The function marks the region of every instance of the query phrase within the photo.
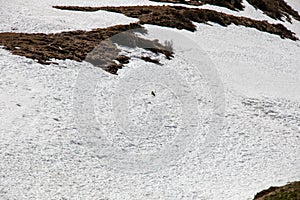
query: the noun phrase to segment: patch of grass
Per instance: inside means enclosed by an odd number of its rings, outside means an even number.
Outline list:
[[[293,182],[281,187],[270,187],[269,189],[265,190],[262,191],[255,195],[255,196],[254,200],[300,200],[300,181],[296,182]]]

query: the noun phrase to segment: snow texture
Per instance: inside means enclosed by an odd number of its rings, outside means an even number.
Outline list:
[[[161,199],[232,200],[252,199],[256,193],[272,185],[280,185],[300,179],[300,129],[300,42],[281,39],[277,36],[244,27],[197,24],[197,31],[193,33],[150,25],[145,25],[150,34],[143,36],[151,39],[170,40],[174,42],[175,58],[171,60],[161,58],[164,65],[158,66],[134,59],[119,72],[119,76],[112,75],[86,62],[58,61],[59,65],[44,66],[30,59],[13,55],[4,49],[0,50],[0,199]],[[26,1],[14,0],[0,3],[0,32],[59,32],[69,30],[87,30],[138,21],[119,14],[102,11],[92,12],[74,12],[52,9],[53,5],[104,6],[159,4],[145,0],[83,1],[65,0]],[[181,143],[185,148],[181,149],[171,145],[158,157],[147,157],[147,153],[159,152],[163,145],[168,145],[186,129],[192,130]],[[246,10],[235,14],[275,22],[245,2]],[[300,37],[300,23],[294,20],[293,24],[283,23]],[[120,150],[116,154],[103,142],[104,137]],[[300,4],[297,0],[288,0],[289,4],[299,12]],[[229,13],[233,11],[213,6],[203,6]],[[141,164],[140,160],[135,160],[134,155],[141,159],[150,158]],[[135,54],[144,54],[138,49]]]

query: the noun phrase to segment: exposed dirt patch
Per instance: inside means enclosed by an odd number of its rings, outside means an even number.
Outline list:
[[[261,10],[267,15],[271,17],[271,18],[278,19],[282,20],[284,16],[286,17],[289,22],[291,22],[291,16],[295,19],[299,21],[300,21],[300,16],[298,12],[296,11],[283,0],[247,0],[248,2],[256,8]]]
[[[270,33],[278,35],[282,38],[288,38],[292,40],[298,40],[294,33],[281,24],[271,24],[266,21],[253,20],[249,18],[230,15],[224,13],[206,9],[189,8],[178,6],[135,6],[113,7],[88,7],[66,6],[54,6],[54,8],[65,10],[86,11],[91,11],[104,10],[114,12],[121,13],[129,17],[139,18],[141,24],[150,24],[174,28],[181,29],[185,29],[190,31],[194,31],[196,30],[195,26],[192,22],[204,23],[211,22],[217,23],[223,26],[227,26],[231,24],[254,28],[261,31]]]
[[[36,34],[18,33],[14,33],[10,32],[6,33],[0,33],[0,45],[14,54],[33,59],[42,64],[49,64],[53,63],[50,59],[58,59],[63,60],[68,59],[78,61],[87,61],[98,67],[100,67],[113,74],[117,74],[118,69],[122,68],[124,64],[128,63],[130,59],[129,57],[118,55],[121,51],[114,43],[132,48],[139,47],[151,52],[154,52],[158,54],[163,54],[170,60],[173,56],[172,49],[161,44],[156,40],[149,40],[141,38],[132,32],[128,31],[134,29],[144,33],[146,31],[138,24],[130,24],[128,25],[119,25],[101,29],[95,29],[91,31],[74,31],[51,34],[44,34],[40,33]],[[153,62],[153,60],[140,57],[146,61]],[[119,37],[111,37],[116,35]]]
[[[299,21],[300,21],[300,17],[298,12],[296,11],[283,0],[247,0],[251,5],[258,9],[262,11],[271,18],[283,20],[284,15],[288,21],[291,22],[291,16],[295,19]],[[189,0],[191,1],[183,0],[149,0],[151,1],[158,2],[173,3],[177,3],[196,6],[200,6],[206,4],[217,5],[215,6],[225,7],[229,9],[238,11],[239,10],[243,10],[244,7],[242,3],[242,0],[201,0],[203,1],[195,0]]]
[[[194,0],[187,1],[185,0],[151,0],[149,1],[158,2],[170,3],[177,4],[183,4],[196,6],[200,6],[206,4],[202,1]]]
[[[298,181],[299,182],[294,182],[281,187],[271,187],[256,194],[254,200],[296,200],[300,199],[300,182]]]
[[[117,74],[117,71],[130,61],[130,57],[119,55],[121,51],[114,43],[132,48],[138,47],[159,54],[165,55],[167,59],[173,58],[173,52],[170,46],[160,44],[157,40],[152,41],[141,38],[131,32],[121,33],[126,31],[139,28],[143,32],[141,24],[150,24],[192,31],[196,30],[195,26],[192,22],[205,23],[212,22],[217,23],[223,26],[227,26],[231,24],[240,25],[253,28],[265,32],[278,35],[282,38],[288,38],[294,41],[298,39],[294,33],[281,24],[271,24],[266,21],[261,21],[243,17],[238,17],[215,11],[205,9],[189,8],[178,6],[138,6],[116,7],[87,7],[65,6],[54,6],[54,8],[79,11],[92,11],[103,10],[121,13],[127,16],[139,19],[139,23],[135,23],[127,25],[121,25],[89,31],[73,31],[51,34],[44,34],[40,33],[36,34],[16,33],[9,32],[5,33],[0,33],[0,45],[14,54],[33,59],[42,64],[49,64],[53,63],[52,59],[83,61],[85,60],[113,74]],[[287,17],[289,12],[296,18],[298,13],[290,12],[290,8],[284,1],[276,0],[280,6],[281,11],[284,12]],[[242,9],[235,4],[241,4],[241,0],[232,1],[222,0],[217,5],[225,4],[233,9]],[[159,60],[151,58],[150,56],[141,56],[140,59],[157,64],[161,64]],[[193,0],[188,3],[196,5],[206,3],[214,4],[215,0],[208,0],[200,2]],[[261,9],[270,10],[269,3],[262,8],[262,3],[258,4],[253,0],[249,0],[255,5],[259,6]],[[126,34],[121,37],[117,37],[111,41],[101,42],[119,33]],[[162,0],[164,1],[181,2],[183,0]],[[261,0],[264,2],[269,0]],[[280,15],[275,16],[280,18]]]
[[[196,6],[200,6],[206,4],[217,5],[215,6],[225,7],[232,10],[241,10],[245,7],[242,4],[242,0],[201,0],[203,1],[195,0],[189,0],[191,1],[183,0],[151,0],[149,1],[157,2],[161,2],[177,4],[183,4]]]
[[[152,59],[152,58],[148,56],[144,56],[142,57],[141,58],[141,59],[147,62],[151,62],[156,64],[160,64],[161,65],[160,61],[156,59]]]

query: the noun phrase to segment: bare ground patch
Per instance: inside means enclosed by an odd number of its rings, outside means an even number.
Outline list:
[[[296,11],[283,0],[247,0],[249,3],[257,9],[259,9],[262,11],[271,18],[283,20],[284,15],[288,21],[291,22],[291,16],[295,19],[299,21],[300,21],[300,16],[298,12]]]
[[[293,40],[298,40],[294,33],[281,24],[271,24],[266,21],[261,21],[243,17],[239,17],[211,10],[206,9],[188,8],[180,6],[135,6],[113,7],[88,7],[66,6],[54,6],[54,8],[65,10],[84,11],[93,11],[102,10],[120,13],[130,17],[138,18],[139,22],[126,25],[119,25],[106,28],[100,28],[89,31],[73,31],[50,34],[36,33],[38,34],[18,33],[10,32],[0,33],[0,45],[14,54],[32,59],[42,64],[49,64],[54,63],[51,59],[56,59],[63,60],[68,59],[81,62],[85,60],[113,74],[117,74],[118,69],[120,69],[129,62],[131,58],[123,55],[118,55],[121,51],[115,44],[119,44],[133,48],[137,47],[144,48],[144,50],[159,54],[163,54],[168,59],[173,58],[173,51],[168,47],[159,43],[157,40],[149,40],[141,38],[134,34],[126,31],[139,28],[142,29],[141,24],[150,24],[180,29],[184,29],[190,31],[195,31],[196,27],[192,22],[204,23],[213,22],[225,26],[232,24],[254,28],[260,31],[266,32],[280,36],[282,38],[287,38]],[[125,34],[122,40],[111,41],[102,42],[105,40],[121,33]],[[159,60],[146,56],[141,56],[140,59],[157,64],[161,64]],[[238,3],[241,1],[229,1],[225,0],[219,2],[230,3],[234,8],[238,9],[234,3]],[[163,0],[170,1],[181,2],[181,0]],[[205,2],[213,3],[213,0],[202,1]],[[193,0],[189,4],[194,4],[197,2]],[[127,42],[122,42],[125,37]]]
[[[150,24],[174,28],[181,29],[185,29],[190,31],[194,31],[196,30],[195,26],[192,22],[205,23],[212,22],[217,23],[223,26],[227,26],[231,24],[253,28],[263,32],[267,32],[273,34],[278,35],[282,38],[287,38],[293,40],[298,40],[294,33],[281,24],[271,24],[266,21],[255,20],[245,17],[239,17],[211,10],[205,9],[190,8],[179,6],[135,6],[113,7],[88,7],[66,6],[54,6],[54,8],[65,10],[84,11],[94,11],[103,10],[113,12],[121,13],[129,17],[138,18],[140,24]]]
[[[115,43],[132,48],[139,47],[151,52],[158,54],[164,54],[167,59],[171,59],[173,55],[172,49],[161,44],[156,40],[149,40],[139,37],[132,32],[128,31],[134,29],[145,30],[138,24],[131,24],[127,25],[120,25],[99,29],[95,29],[91,31],[73,31],[49,34],[36,33],[38,34],[18,33],[8,32],[4,33],[0,33],[0,45],[4,46],[5,49],[16,55],[23,56],[33,59],[42,64],[49,64],[53,63],[50,59],[56,59],[63,60],[68,59],[81,62],[85,60],[113,74],[117,74],[118,69],[122,69],[123,65],[128,63],[130,59],[129,57],[118,55],[121,51],[115,44]],[[149,57],[141,57],[142,60],[159,64],[159,60],[155,60]],[[106,40],[118,34],[124,34],[119,37],[128,39],[126,41],[118,40],[118,37],[111,40]]]
[[[300,183],[299,181],[297,182],[290,183],[284,186],[278,187],[271,187],[256,194],[254,200],[296,200],[300,199]]]
[[[261,10],[265,14],[274,19],[278,19],[283,20],[284,17],[286,17],[287,21],[291,22],[291,17],[292,17],[297,20],[300,21],[300,16],[298,12],[296,11],[283,0],[247,0],[249,4],[250,4],[257,9]],[[203,1],[195,0],[189,0],[191,1],[183,0],[149,0],[152,1],[157,2],[172,3],[176,3],[196,6],[200,6],[205,4],[209,4],[222,7],[225,7],[229,9],[238,11],[244,9],[244,5],[242,4],[243,0],[201,0]]]
[[[149,0],[155,2],[160,2],[178,4],[183,4],[196,6],[200,6],[205,4],[209,4],[222,7],[225,7],[232,10],[241,10],[245,7],[242,4],[242,0],[201,0],[203,1],[195,0],[189,0],[191,1],[183,0]]]

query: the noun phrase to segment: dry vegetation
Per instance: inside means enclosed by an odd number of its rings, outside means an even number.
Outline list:
[[[149,0],[152,1],[157,2],[161,2],[177,4],[183,4],[196,6],[200,6],[206,4],[217,5],[215,6],[225,7],[232,10],[241,10],[245,7],[242,4],[242,0],[201,0],[203,1],[195,0],[189,0],[191,1],[183,0]]]
[[[271,18],[283,20],[284,15],[288,21],[291,22],[291,16],[295,19],[299,21],[300,21],[300,17],[298,12],[296,11],[283,0],[247,0],[249,4],[250,4],[257,9],[261,10],[262,11]],[[242,0],[201,0],[203,1],[195,0],[189,0],[191,1],[183,0],[152,0],[150,1],[158,2],[173,3],[177,3],[196,6],[200,6],[204,4],[209,4],[227,8],[229,9],[238,11],[239,10],[243,10],[244,7],[242,3]]]
[[[297,182],[293,182],[281,187],[271,187],[256,194],[254,200],[300,200],[300,183],[299,181]]]
[[[117,74],[117,70],[121,68],[125,64],[129,62],[130,58],[125,56],[119,56],[120,51],[115,44],[115,43],[132,48],[137,47],[143,48],[151,52],[164,54],[169,60],[174,55],[170,48],[159,43],[155,40],[153,41],[144,39],[131,32],[125,32],[134,29],[139,30],[143,30],[139,24],[131,24],[129,25],[121,25],[100,29],[95,29],[91,31],[74,31],[51,34],[44,34],[40,33],[36,34],[18,33],[0,33],[0,45],[14,54],[33,59],[42,64],[49,64],[53,63],[50,59],[58,59],[63,60],[68,59],[78,61],[87,61],[98,67],[100,67],[113,74]],[[159,64],[159,61],[146,57],[141,57],[142,60]],[[119,37],[111,37],[117,35]]]
[[[292,40],[296,40],[298,39],[293,32],[289,30],[281,24],[271,24],[266,21],[254,20],[249,18],[243,17],[239,17],[211,10],[205,9],[190,8],[178,6],[135,6],[113,7],[88,7],[66,6],[54,6],[54,8],[65,10],[84,11],[91,11],[104,10],[114,12],[121,13],[129,17],[138,18],[140,24],[150,24],[174,28],[181,29],[185,29],[190,31],[194,31],[196,30],[195,26],[192,22],[205,23],[212,22],[217,23],[223,26],[227,26],[231,24],[239,25],[247,27],[254,28],[260,31],[266,32],[278,35],[282,38],[288,38]]]
[[[125,32],[137,28],[143,31],[141,24],[150,24],[180,29],[184,29],[190,31],[195,31],[196,27],[192,22],[207,23],[211,22],[226,26],[233,24],[257,29],[257,30],[277,35],[283,38],[294,40],[298,39],[294,33],[281,24],[271,24],[266,21],[261,21],[243,17],[239,17],[207,9],[190,8],[179,6],[141,6],[107,7],[87,7],[65,6],[54,6],[54,8],[66,10],[83,11],[93,11],[102,10],[121,13],[127,16],[139,19],[139,22],[127,25],[121,25],[89,31],[73,31],[51,34],[44,34],[40,33],[36,34],[16,33],[11,32],[7,33],[0,33],[0,45],[14,54],[33,59],[42,64],[49,64],[54,63],[51,59],[58,59],[63,60],[68,59],[81,62],[85,60],[113,74],[117,74],[117,71],[130,61],[131,58],[120,54],[121,50],[115,45],[118,44],[133,48],[138,47],[143,48],[147,51],[165,55],[167,59],[173,58],[173,51],[168,44],[162,45],[155,40],[153,41],[141,38],[131,32]],[[251,4],[273,18],[277,19],[281,19],[285,16],[289,21],[291,16],[300,21],[300,15],[282,0],[246,0]],[[243,10],[242,0],[202,0],[201,2],[197,0],[151,0],[158,2],[178,3],[199,6],[205,4],[210,4],[225,7],[234,10]],[[141,56],[140,59],[149,62],[160,64],[160,61],[147,56]],[[111,37],[121,33],[123,37]]]
[[[295,19],[299,21],[300,21],[300,16],[298,12],[296,11],[283,0],[247,0],[250,4],[256,8],[261,10],[262,11],[267,15],[272,18],[277,19],[283,20],[283,16],[285,16],[290,23],[291,21],[291,16]]]

